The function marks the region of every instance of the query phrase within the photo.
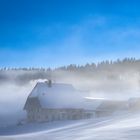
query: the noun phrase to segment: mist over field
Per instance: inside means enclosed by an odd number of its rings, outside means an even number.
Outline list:
[[[42,69],[44,68],[38,69],[33,68],[27,69],[28,68],[16,69],[11,69],[5,68],[0,70],[0,117],[1,117],[0,121],[0,125],[14,124],[25,117],[27,115],[23,110],[24,105],[28,96],[35,85],[38,81],[44,81],[50,79],[55,83],[67,83],[72,84],[75,88],[85,92],[81,92],[82,96],[87,97],[98,98],[102,98],[116,100],[127,100],[133,97],[140,97],[140,60],[130,59],[126,59],[113,62],[106,61],[100,63],[96,65],[94,63],[83,66],[70,65],[66,67],[64,67],[53,69]]]

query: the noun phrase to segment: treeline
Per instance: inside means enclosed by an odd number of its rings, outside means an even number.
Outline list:
[[[113,68],[128,68],[126,67],[130,68],[128,67],[132,68],[133,66],[134,70],[136,68],[140,68],[140,59],[136,60],[138,59],[132,58],[126,58],[122,60],[119,59],[115,61],[108,61],[108,60],[97,63],[98,64],[92,63],[91,64],[87,63],[86,65],[81,66],[73,64],[66,66],[61,67],[54,70],[67,70],[65,71],[69,70],[67,71],[76,70],[103,70]]]
[[[67,71],[68,69],[68,71],[75,70],[82,70],[86,69],[87,71],[87,69],[91,70],[98,69],[103,69],[112,67],[116,67],[120,66],[125,67],[134,66],[135,68],[139,67],[140,63],[140,59],[130,58],[124,58],[123,60],[117,59],[116,61],[112,61],[106,60],[107,61],[102,61],[96,64],[97,63],[88,63],[84,65],[81,65],[71,64],[67,66],[63,66],[58,68],[51,69],[53,68],[46,68],[40,67],[42,68],[30,67],[16,68],[6,67],[0,68],[0,71],[6,71],[13,70],[17,71],[15,70],[31,71],[50,71],[63,70]]]
[[[112,84],[114,82],[116,85],[116,82],[121,83],[123,78],[123,82],[126,81],[131,81],[131,79],[135,77],[138,78],[140,77],[140,59],[130,58],[126,58],[122,60],[110,61],[103,61],[99,63],[94,63],[83,65],[83,66],[71,64],[71,65],[61,67],[53,69],[49,68],[32,68],[34,67],[28,68],[1,68],[0,71],[0,82],[15,82],[19,84],[24,84],[30,82],[31,80],[44,79],[51,79],[57,82],[59,81],[62,82],[75,83],[77,84],[81,82],[86,83],[90,82],[94,84],[94,83],[98,81],[101,83],[108,83]]]

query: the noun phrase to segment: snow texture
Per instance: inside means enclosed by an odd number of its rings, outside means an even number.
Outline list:
[[[30,140],[79,140],[139,140],[140,138],[140,115],[138,114],[133,115],[125,114],[127,115],[97,119],[84,120],[80,121],[55,122],[46,124],[32,124],[32,126],[20,126],[10,131],[17,132],[21,132],[23,133],[16,135],[17,134],[13,133],[14,135],[9,135],[7,132],[7,136],[0,136],[0,140],[25,140],[23,139]],[[41,130],[44,126],[44,131],[41,131],[24,133],[23,132],[26,132],[28,130],[35,130],[35,128],[37,128]]]

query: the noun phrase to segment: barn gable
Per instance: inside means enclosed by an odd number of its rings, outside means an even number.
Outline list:
[[[28,99],[25,104],[24,109],[25,110],[29,110],[35,108],[41,108],[41,106],[40,102],[37,97],[32,97],[34,98],[28,98]]]

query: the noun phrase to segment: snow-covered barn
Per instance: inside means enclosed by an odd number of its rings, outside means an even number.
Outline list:
[[[94,110],[95,106],[93,106],[89,103],[81,96],[79,91],[75,89],[72,85],[59,83],[42,82],[38,82],[28,97],[25,105],[24,108],[27,112],[27,117],[29,122],[35,121],[40,122],[45,121],[64,120],[70,119],[68,120],[79,119],[90,118],[94,116]]]
[[[79,91],[75,89],[72,85],[68,84],[56,83],[51,83],[51,81],[47,82],[38,82],[28,97],[26,102],[24,108],[27,112],[27,118],[28,122],[42,122],[60,120],[70,120],[83,119],[95,117],[106,116],[111,115],[113,112],[126,108],[126,103],[124,102],[117,101],[99,100],[95,99],[91,100],[83,97]]]

